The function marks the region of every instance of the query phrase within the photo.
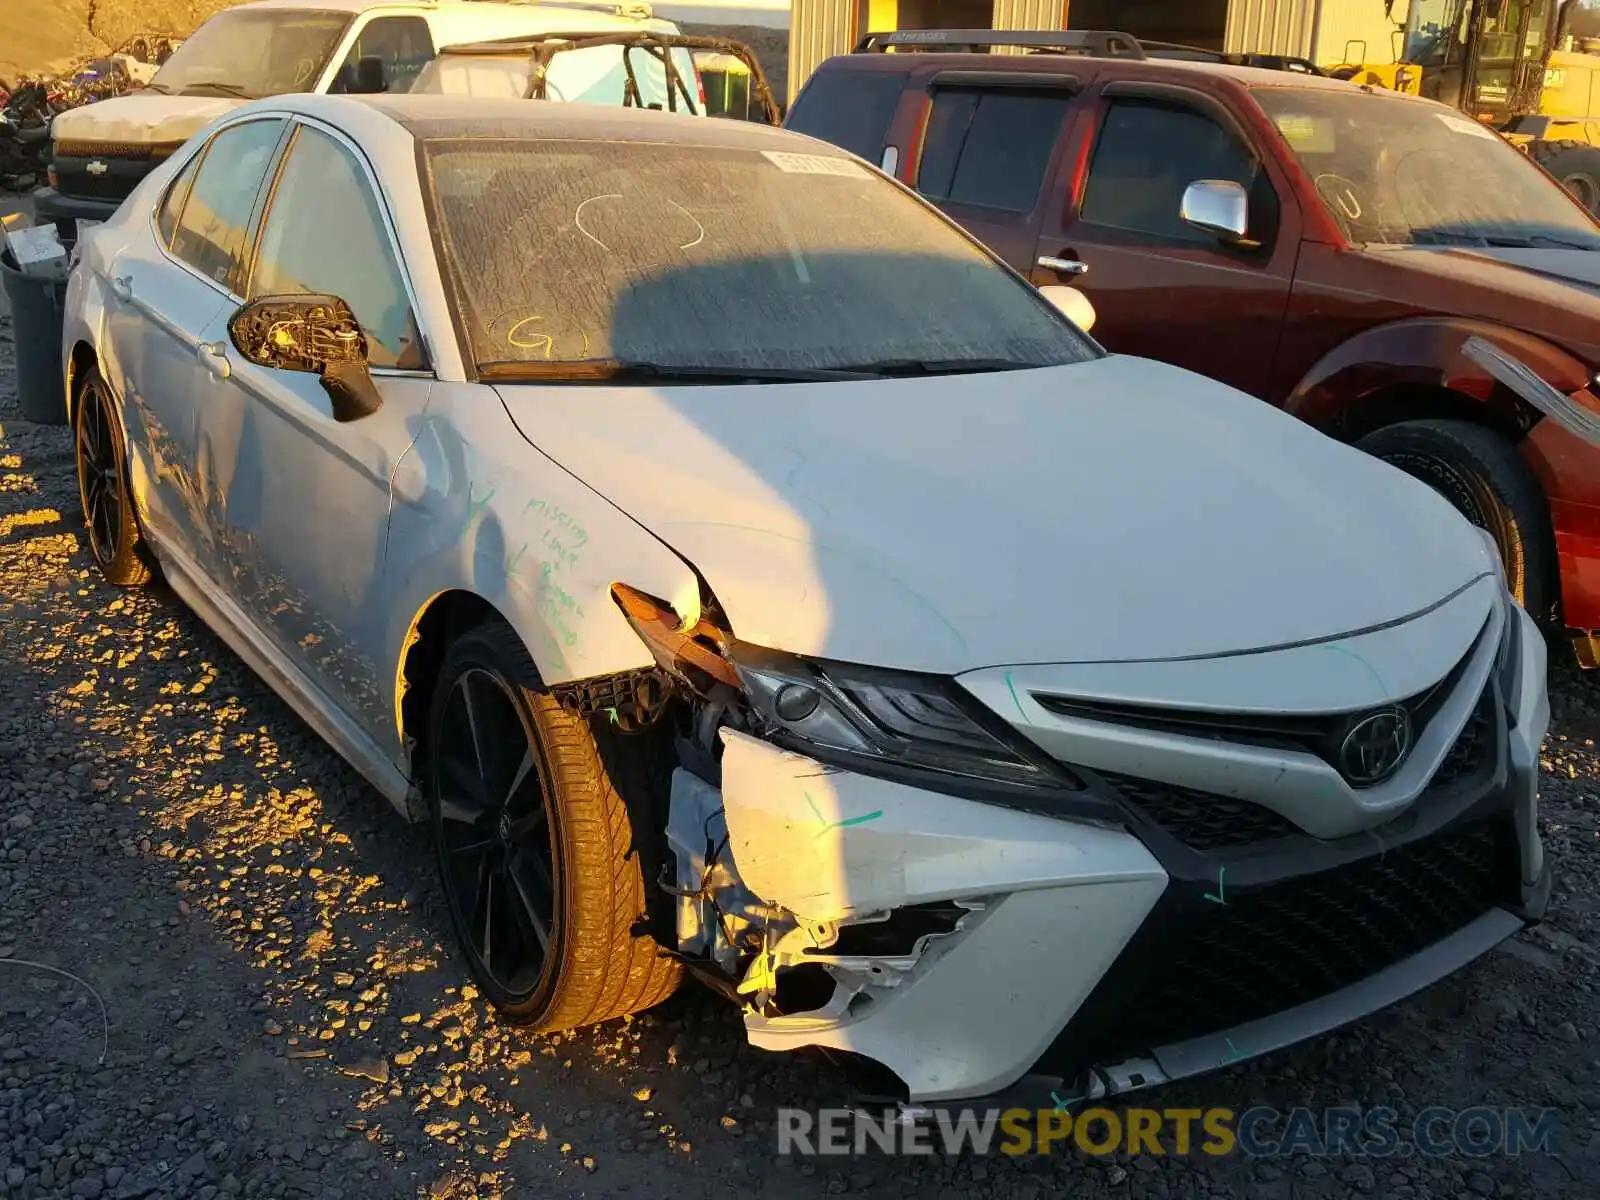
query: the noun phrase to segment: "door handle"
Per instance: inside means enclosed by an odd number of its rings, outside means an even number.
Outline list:
[[[114,297],[119,301],[126,302],[131,301],[133,294],[133,279],[131,275],[111,276],[110,283],[110,289]]]
[[[1067,275],[1078,276],[1086,274],[1089,269],[1088,264],[1079,260],[1050,256],[1039,256],[1036,261],[1037,266]]]
[[[226,348],[220,343],[207,343],[203,342],[197,345],[195,352],[197,358],[213,377],[219,380],[225,380],[231,376],[231,364],[226,355]]]

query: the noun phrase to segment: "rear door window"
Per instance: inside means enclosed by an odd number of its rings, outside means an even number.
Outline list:
[[[171,244],[172,253],[206,278],[236,293],[241,292],[242,265],[245,237],[260,188],[283,128],[282,119],[251,121],[226,128],[211,138],[181,212]]]
[[[836,145],[875,164],[879,163],[903,86],[903,76],[897,72],[824,69],[815,73],[797,98],[784,127]]]
[[[197,154],[182,169],[178,176],[169,186],[157,215],[157,226],[161,242],[164,246],[171,247],[184,203],[187,198],[203,154]]]
[[[1033,211],[1073,98],[1069,93],[940,88],[935,94],[924,140],[917,189],[930,199],[1021,213]]]

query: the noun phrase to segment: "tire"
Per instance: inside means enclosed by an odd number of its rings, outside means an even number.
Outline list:
[[[657,836],[646,819],[633,820],[602,758],[601,738],[617,773],[641,768],[643,755],[627,746],[631,738],[592,725],[559,706],[543,689],[527,651],[509,627],[493,621],[458,637],[445,655],[430,711],[423,771],[435,851],[455,933],[482,992],[511,1023],[560,1032],[641,1011],[668,998],[681,980],[681,967],[649,936],[646,887],[653,884]]]
[[[1600,215],[1600,147],[1574,142],[1537,143],[1540,148],[1536,156],[1541,165],[1578,199],[1591,214]]]
[[[119,415],[108,387],[95,367],[86,372],[74,410],[74,451],[80,494],[91,551],[104,577],[117,587],[131,588],[145,585],[152,577],[153,560],[140,530],[128,474],[126,445]]]
[[[1538,481],[1510,443],[1486,427],[1460,420],[1418,420],[1381,428],[1361,440],[1357,447],[1386,461],[1433,487],[1474,524],[1491,532],[1499,549],[1510,589],[1529,614],[1548,627],[1553,622],[1557,585],[1556,557],[1548,503]]]

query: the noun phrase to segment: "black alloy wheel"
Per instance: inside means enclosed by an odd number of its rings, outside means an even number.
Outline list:
[[[509,684],[487,669],[472,667],[454,677],[444,701],[439,739],[434,744],[432,758],[435,832],[452,915],[477,973],[491,983],[499,1002],[520,1006],[549,984],[562,915],[556,845],[547,798],[546,773],[535,734]]]
[[[127,457],[120,419],[108,386],[96,370],[90,369],[82,383],[74,413],[74,445],[81,500],[90,547],[96,563],[109,582],[126,588],[141,585],[151,577],[151,561],[140,530],[128,476]]]

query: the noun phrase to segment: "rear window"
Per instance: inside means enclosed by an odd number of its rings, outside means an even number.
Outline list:
[[[903,76],[897,72],[823,69],[814,74],[794,103],[784,127],[831,143],[876,164],[880,159],[902,89]]]
[[[638,93],[636,106],[699,112],[698,77],[691,51],[683,46],[671,49],[671,57],[682,84],[671,86],[663,62],[646,48],[605,45],[565,51],[552,56],[546,78],[546,99],[560,101],[592,103],[620,107],[628,100],[630,74]],[[445,53],[424,68],[412,89],[414,93],[519,98],[527,95],[531,79],[532,55]]]
[[[842,155],[653,143],[451,139],[425,142],[427,180],[472,355],[480,367],[529,365],[529,376],[561,378],[561,365],[644,362],[674,368],[827,370],[861,368],[899,360],[1043,366],[1082,361],[1098,351],[1037,294],[956,229],[874,171]]]

